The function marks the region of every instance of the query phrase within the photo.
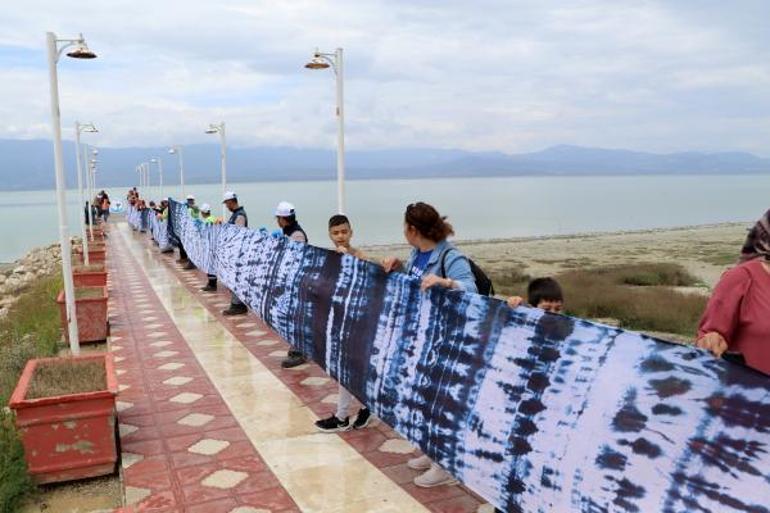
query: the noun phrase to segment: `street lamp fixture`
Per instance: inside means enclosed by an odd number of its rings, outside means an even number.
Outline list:
[[[178,156],[180,181],[181,193],[180,197],[183,198],[185,197],[184,179],[183,155],[182,146],[172,146],[168,151],[169,154],[175,154]]]
[[[74,39],[59,39],[54,32],[47,32],[46,37],[50,90],[50,102],[54,156],[57,205],[59,226],[59,239],[61,252],[63,281],[65,294],[65,306],[70,348],[73,355],[79,354],[80,350],[75,302],[75,291],[72,270],[72,261],[70,241],[68,233],[65,191],[66,187],[61,132],[61,117],[60,113],[57,64],[62,53],[72,46],[76,47],[66,55],[70,57],[80,59],[92,59],[96,57],[95,53],[89,50],[82,35]]]
[[[160,158],[152,158],[149,163],[153,163],[157,164],[159,173],[159,198],[163,198],[163,177],[162,162]]]
[[[78,191],[79,199],[79,209],[85,204],[86,212],[86,218],[82,219],[79,214],[77,219],[81,219],[80,223],[81,229],[82,247],[85,265],[90,265],[88,236],[93,237],[93,220],[90,195],[90,182],[86,176],[86,197],[84,198],[83,174],[84,175],[81,159],[80,137],[81,133],[97,133],[98,131],[93,123],[82,123],[75,121],[75,141]],[[87,233],[86,229],[86,224],[90,225]]]
[[[222,198],[226,191],[226,152],[227,154],[225,122],[223,121],[218,124],[211,123],[205,131],[206,134],[214,134],[218,133],[220,136],[220,150],[221,172]],[[226,208],[223,203],[223,218],[227,216]]]
[[[73,50],[67,53],[68,57],[79,59],[93,59],[97,57],[95,53],[89,49],[81,33],[78,39],[74,40],[73,44],[75,47]]]
[[[337,193],[338,213],[344,214],[345,210],[345,173],[344,128],[343,69],[343,48],[337,48],[334,53],[324,53],[316,49],[311,60],[305,66],[305,68],[314,70],[331,68],[335,75],[336,81],[336,114],[338,123],[337,136]]]

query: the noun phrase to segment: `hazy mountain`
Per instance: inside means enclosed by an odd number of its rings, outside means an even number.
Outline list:
[[[710,153],[687,152],[662,154],[560,145],[533,153],[513,154],[434,149],[410,149],[351,151],[346,154],[347,176],[351,179],[544,175],[710,174],[770,173],[770,161],[747,153],[732,152]],[[336,154],[334,150],[304,149],[285,147],[259,147],[255,148],[230,148],[228,152],[228,180],[232,182],[333,179],[336,172]],[[52,188],[54,184],[52,143],[44,140],[0,140],[0,189],[11,190]],[[138,163],[158,156],[162,158],[165,183],[178,183],[178,161],[165,147],[145,148],[99,148],[97,184],[101,186],[133,185],[137,178],[135,169]],[[184,146],[185,175],[188,183],[216,182],[220,179],[219,146],[214,144]],[[74,142],[65,141],[64,151],[68,185],[76,184]],[[152,167],[152,184],[158,183],[157,166]]]

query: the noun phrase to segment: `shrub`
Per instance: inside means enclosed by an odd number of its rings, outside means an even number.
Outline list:
[[[41,278],[19,296],[18,300],[3,319],[0,319],[0,406],[6,405],[24,367],[30,358],[49,356],[56,354],[58,341],[61,337],[58,306],[55,301],[57,293],[61,288],[61,276],[48,276]],[[24,497],[32,488],[32,484],[27,474],[23,448],[14,427],[12,414],[0,410],[0,511],[17,511],[20,503]]]
[[[24,496],[31,488],[31,482],[27,472],[24,456],[24,450],[13,424],[13,417],[10,413],[0,410],[0,511],[5,512],[17,511]]]
[[[679,265],[678,264],[634,264],[566,271],[555,276],[561,285],[565,296],[565,309],[568,314],[587,319],[615,319],[621,327],[636,330],[663,332],[691,337],[695,334],[698,322],[708,299],[699,295],[681,293],[671,287],[696,285],[699,281]],[[525,296],[529,277],[515,269],[507,272],[499,272],[492,278],[501,294]]]

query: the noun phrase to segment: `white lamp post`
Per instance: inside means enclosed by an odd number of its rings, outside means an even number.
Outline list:
[[[185,199],[184,171],[183,162],[183,152],[181,146],[174,146],[169,149],[169,154],[175,154],[178,156],[181,193],[180,198]]]
[[[220,137],[220,152],[221,168],[222,196],[223,198],[226,191],[226,139],[225,122],[221,122],[220,124],[210,124],[204,133],[211,134],[219,133]],[[223,219],[227,217],[226,208],[223,203],[222,210],[223,208]]]
[[[326,69],[331,67],[335,74],[336,80],[336,113],[338,122],[337,139],[337,189],[338,213],[344,214],[345,210],[345,167],[344,144],[344,122],[343,75],[343,48],[337,48],[334,53],[323,53],[316,49],[310,62],[304,66],[309,69]]]
[[[59,222],[59,231],[67,320],[67,324],[70,346],[73,355],[79,354],[79,343],[77,321],[75,306],[75,292],[72,271],[71,248],[68,234],[65,191],[66,185],[65,179],[61,135],[61,122],[59,104],[57,62],[65,49],[74,46],[73,50],[67,53],[68,57],[88,59],[95,58],[95,54],[88,49],[82,34],[76,39],[58,39],[53,32],[47,32],[46,37],[50,86],[50,100],[53,140],[57,202]]]
[[[92,123],[88,123],[82,124],[77,121],[75,123],[76,155],[77,178],[79,201],[79,205],[78,209],[86,205],[84,198],[83,171],[81,162],[80,137],[80,133],[94,133],[99,132]],[[83,219],[79,214],[77,219],[80,219],[82,243],[82,249],[84,257],[84,262],[87,266],[90,264],[88,244],[88,234],[86,230],[86,220],[91,218]],[[92,229],[89,224],[90,233],[92,234]],[[90,199],[87,204],[90,205]]]
[[[163,199],[163,176],[162,163],[160,158],[152,158],[149,163],[156,163],[158,167],[159,177],[159,198],[155,198],[159,201]]]

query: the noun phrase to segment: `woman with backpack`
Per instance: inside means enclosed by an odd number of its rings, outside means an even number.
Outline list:
[[[397,258],[387,258],[381,263],[386,272],[401,270],[411,276],[420,279],[422,291],[437,286],[445,288],[477,293],[476,279],[472,270],[470,260],[451,244],[446,238],[454,234],[452,226],[429,204],[418,202],[407,206],[404,218],[404,233],[406,240],[413,249],[405,265]],[[408,465],[411,469],[426,471],[414,479],[415,485],[426,488],[457,483],[455,479],[426,456],[410,459]]]

